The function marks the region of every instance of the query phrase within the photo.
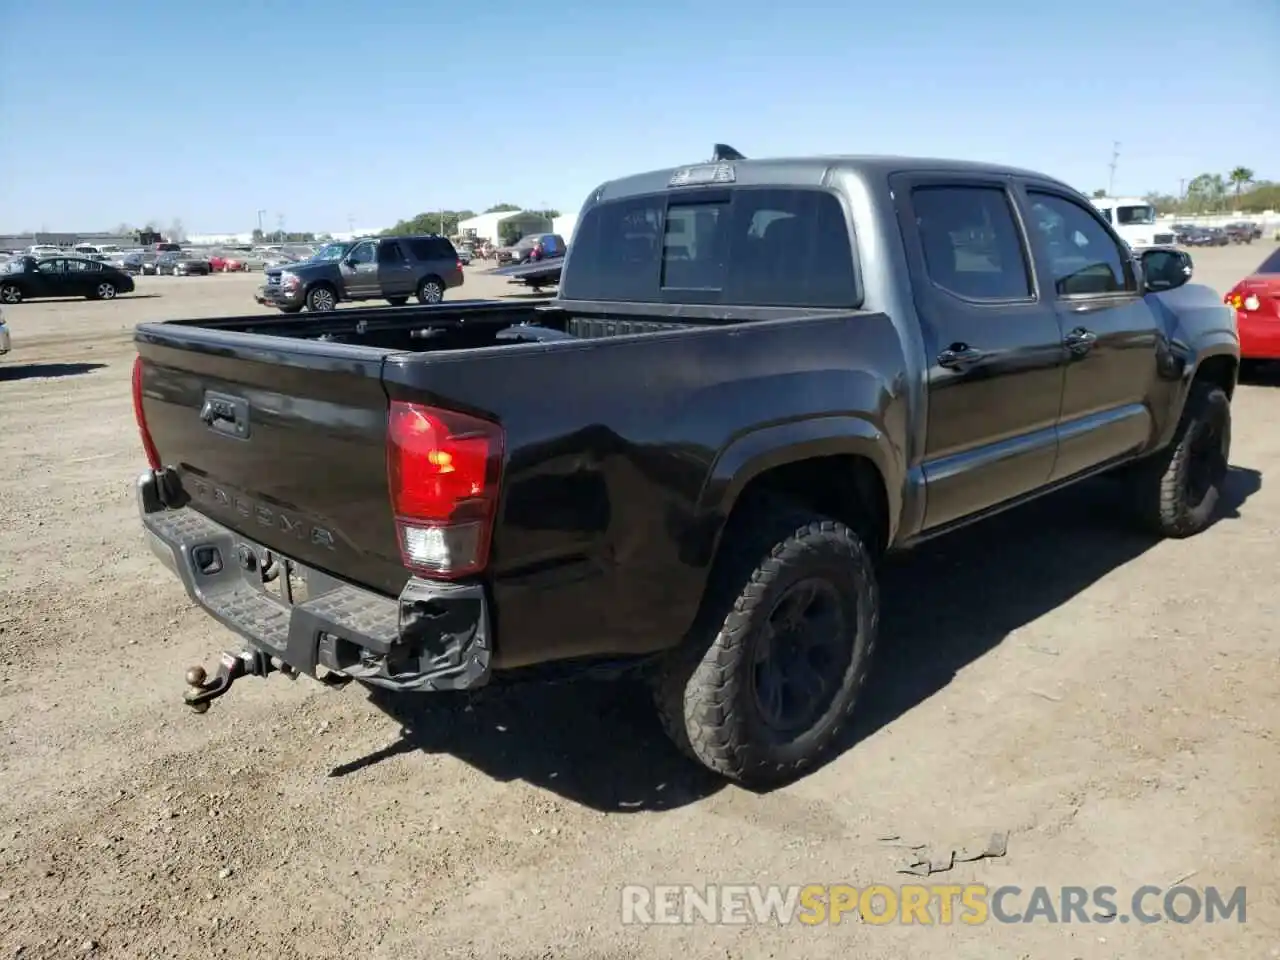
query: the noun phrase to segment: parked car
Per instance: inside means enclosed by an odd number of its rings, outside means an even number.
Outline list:
[[[1203,229],[1207,237],[1206,246],[1225,246],[1229,245],[1231,241],[1226,231],[1221,228],[1215,227],[1207,227]]]
[[[153,251],[142,251],[144,252],[129,255],[126,261],[126,270],[137,275],[156,275],[158,268],[157,264],[159,255]]]
[[[319,258],[266,270],[266,283],[256,292],[255,299],[261,304],[274,306],[287,313],[308,309],[314,311],[333,311],[339,302],[383,299],[393,305],[403,305],[415,294],[422,304],[434,304],[443,301],[446,290],[460,286],[464,281],[461,263],[451,242],[446,237],[427,235],[369,239],[357,243],[338,259]]]
[[[456,251],[459,262],[466,266],[470,265],[473,261],[474,257],[474,248],[466,243],[461,245],[456,245]]]
[[[225,251],[217,250],[209,253],[208,260],[212,272],[240,272],[248,269],[242,254]]]
[[[555,234],[534,234],[521,239],[514,245],[496,250],[496,260],[499,267],[533,262],[563,256],[566,245],[561,237]]]
[[[0,355],[7,354],[11,349],[11,341],[10,332],[5,320],[4,315],[2,310],[0,310]]]
[[[24,257],[6,264],[6,272],[0,275],[0,304],[16,304],[24,300],[51,297],[84,297],[90,299],[111,300],[121,293],[128,293],[134,291],[134,281],[129,275],[105,263],[78,257],[61,257],[42,259]]]
[[[1251,222],[1234,222],[1226,225],[1223,230],[1230,242],[1237,244],[1250,244],[1261,236],[1261,229]]]
[[[1213,246],[1218,245],[1218,238],[1207,228],[1193,225],[1188,227],[1178,235],[1177,243],[1184,246],[1193,247]]]
[[[1276,249],[1264,259],[1254,272],[1240,281],[1228,291],[1224,298],[1225,302],[1235,309],[1242,359],[1252,362],[1280,360],[1280,249]]]
[[[812,770],[849,720],[867,677],[880,623],[876,564],[881,558],[1079,480],[1118,469],[1140,521],[1159,537],[1191,537],[1212,523],[1227,476],[1232,398],[1240,352],[1232,312],[1211,289],[1189,283],[1190,255],[1166,246],[1136,256],[1082,193],[1039,173],[971,162],[831,157],[752,161],[718,146],[718,160],[606,182],[586,201],[556,299],[339,312],[300,321],[249,317],[139,324],[132,396],[147,465],[135,488],[148,543],[199,605],[247,641],[210,678],[201,666],[188,671],[187,703],[203,711],[239,677],[280,670],[407,693],[473,689],[494,681],[634,672],[649,679],[664,726],[680,749],[721,776],[764,786]]]
[[[212,274],[212,267],[210,261],[205,257],[186,252],[167,252],[160,255],[155,264],[156,275],[188,276],[199,275],[206,276]]]

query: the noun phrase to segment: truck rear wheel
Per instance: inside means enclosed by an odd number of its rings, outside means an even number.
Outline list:
[[[728,531],[697,623],[684,644],[671,653],[655,680],[655,699],[664,728],[678,747],[710,770],[747,785],[767,786],[785,782],[814,766],[831,747],[854,708],[872,657],[879,623],[879,592],[870,555],[857,534],[846,525],[809,511],[767,501],[737,516]]]
[[[1169,538],[1185,538],[1203,531],[1212,521],[1227,477],[1231,435],[1231,405],[1226,392],[1214,383],[1194,382],[1174,439],[1170,446],[1134,471],[1132,479],[1138,512],[1145,525],[1158,536]]]

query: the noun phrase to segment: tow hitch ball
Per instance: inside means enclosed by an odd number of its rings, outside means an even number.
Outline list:
[[[280,668],[265,654],[254,651],[246,651],[236,654],[227,651],[222,654],[214,677],[210,681],[204,668],[198,665],[190,667],[184,677],[189,688],[184,695],[185,702],[197,713],[203,713],[207,711],[211,702],[229,691],[235,680],[247,676],[265,676]]]
[[[184,696],[184,702],[197,713],[202,714],[208,710],[211,702],[229,691],[234,681],[242,677],[255,676],[264,677],[274,672],[279,672],[292,679],[297,679],[299,674],[295,669],[279,659],[257,651],[250,650],[237,653],[225,652],[221,655],[218,667],[213,678],[209,680],[205,669],[198,665],[188,668],[185,678],[188,689]],[[319,668],[314,679],[332,688],[342,688],[353,678],[349,675]]]

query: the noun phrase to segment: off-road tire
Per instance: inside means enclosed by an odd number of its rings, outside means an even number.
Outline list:
[[[844,524],[816,513],[765,499],[737,513],[725,535],[698,618],[684,643],[669,654],[653,678],[654,699],[664,730],[680,750],[715,773],[748,786],[765,787],[787,782],[815,766],[832,746],[855,707],[873,655],[879,627],[879,596],[873,560],[858,535]],[[845,623],[856,627],[847,637],[848,658],[831,700],[815,721],[788,740],[776,740],[760,719],[753,688],[754,656],[758,634],[789,587],[808,578],[827,580],[839,595]]]
[[[1180,539],[1200,533],[1210,525],[1214,517],[1226,480],[1231,438],[1231,404],[1226,392],[1216,384],[1200,382],[1193,384],[1172,443],[1163,451],[1137,467],[1131,479],[1139,519],[1149,531],[1163,538]],[[1203,497],[1195,498],[1190,485],[1193,451],[1198,440],[1215,429],[1220,431],[1221,464]]]

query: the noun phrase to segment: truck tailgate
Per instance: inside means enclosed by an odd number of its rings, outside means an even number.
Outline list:
[[[391,351],[374,348],[153,325],[138,333],[141,400],[147,426],[162,463],[177,471],[193,508],[261,545],[331,575],[397,594],[407,579],[399,554],[388,492],[386,446],[388,400],[380,379],[384,359]]]

